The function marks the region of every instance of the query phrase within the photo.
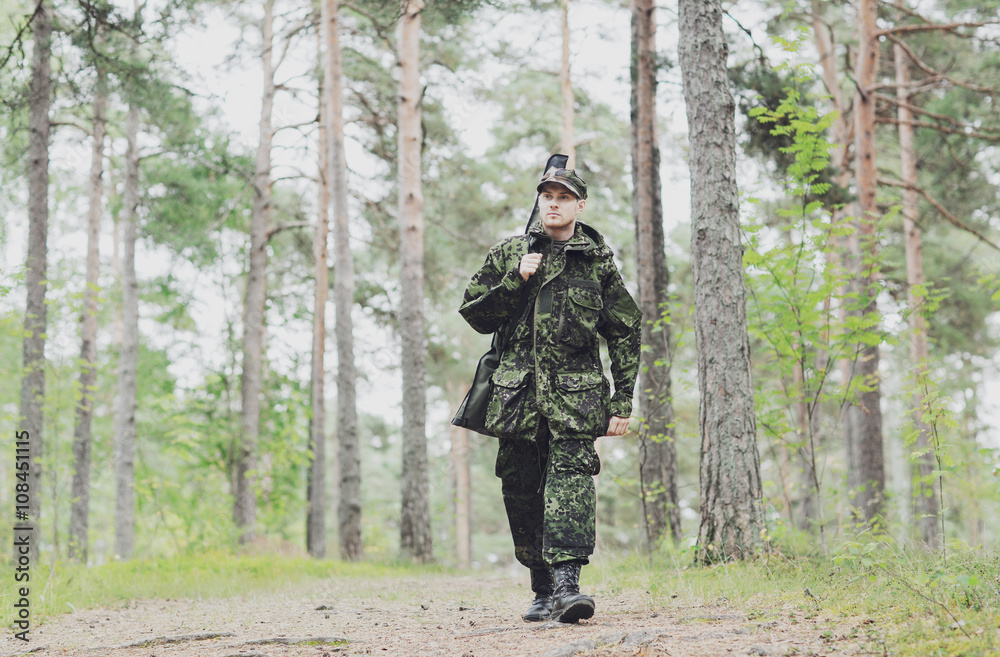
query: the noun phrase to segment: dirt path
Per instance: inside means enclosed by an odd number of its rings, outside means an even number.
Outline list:
[[[699,606],[627,592],[599,584],[582,587],[597,600],[597,613],[590,621],[572,625],[558,623],[526,624],[519,619],[531,596],[523,583],[507,577],[442,577],[434,579],[356,580],[320,580],[307,589],[209,600],[157,600],[130,602],[119,607],[74,612],[34,627],[27,645],[8,634],[0,640],[0,655],[51,655],[89,657],[252,657],[362,655],[434,655],[462,657],[538,657],[664,655],[679,657],[730,655],[854,655],[883,653],[879,630],[869,619],[828,618],[821,610],[806,613],[799,609],[748,609],[729,606]]]

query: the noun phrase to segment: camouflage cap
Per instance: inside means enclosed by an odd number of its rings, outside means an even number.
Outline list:
[[[554,183],[564,186],[580,199],[587,199],[587,183],[582,178],[578,176],[575,170],[562,168],[550,168],[542,177],[535,190],[540,192],[543,185],[550,183]]]

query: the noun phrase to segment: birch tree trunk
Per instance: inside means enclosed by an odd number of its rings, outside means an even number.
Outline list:
[[[850,311],[873,330],[877,330],[878,322],[876,300],[877,290],[872,270],[876,253],[875,233],[878,216],[876,201],[877,176],[875,156],[875,90],[879,56],[879,42],[876,34],[877,4],[875,0],[857,0],[858,53],[855,72],[856,90],[853,107],[855,131],[855,172],[859,211],[859,227],[856,239],[850,240],[852,250],[850,263],[855,274],[850,291],[857,295],[858,307]],[[883,511],[885,483],[880,400],[879,363],[879,346],[858,344],[857,354],[850,366],[849,379],[851,387],[862,386],[855,401],[846,408],[844,424],[848,458],[848,486],[854,494],[852,505],[859,519],[870,525]]]
[[[358,433],[352,309],[354,304],[355,284],[354,262],[350,242],[347,170],[344,140],[343,101],[343,67],[340,41],[339,0],[325,0],[328,6],[327,84],[329,104],[329,169],[331,173],[334,219],[335,274],[334,295],[336,314],[336,340],[338,361],[337,382],[337,409],[339,481],[338,523],[341,559],[357,560],[363,557],[360,452]]]
[[[568,157],[567,168],[575,168],[575,130],[574,126],[575,116],[575,106],[570,67],[570,40],[571,36],[568,19],[569,7],[569,0],[560,0],[562,46],[560,76],[561,109],[561,152]]]
[[[20,423],[17,429],[17,441],[28,441],[29,499],[26,520],[18,516],[19,526],[30,527],[25,533],[30,536],[29,558],[32,564],[38,564],[38,545],[40,538],[41,487],[43,444],[43,405],[45,390],[45,335],[47,323],[46,292],[49,166],[49,148],[51,89],[51,10],[47,0],[39,0],[32,21],[33,45],[29,103],[28,189],[28,242],[25,277],[26,299],[23,346],[23,365],[19,406]],[[15,547],[14,562],[19,557]]]
[[[722,27],[722,10],[719,0],[679,0],[679,52],[690,137],[692,228],[692,263],[700,403],[699,407],[701,518],[696,559],[701,562],[748,558],[760,550],[764,526],[760,501],[762,495],[756,433],[740,237],[735,162],[734,101],[730,93],[726,64],[728,49]]]
[[[259,142],[256,155],[250,233],[249,266],[247,280],[244,319],[243,356],[241,383],[241,430],[234,457],[234,519],[240,534],[239,539],[241,544],[252,542],[256,537],[256,486],[257,448],[259,440],[265,319],[267,247],[271,195],[270,162],[273,133],[272,124],[272,113],[275,88],[272,53],[273,43],[273,0],[264,0],[264,17],[261,28],[262,46],[263,89],[259,127]]]
[[[69,558],[86,564],[88,549],[89,494],[92,438],[91,430],[96,373],[97,305],[100,269],[99,246],[101,217],[103,210],[103,167],[106,126],[105,115],[108,101],[106,72],[99,66],[94,92],[92,127],[92,156],[90,172],[85,285],[80,323],[81,333],[80,372],[79,376],[80,398],[76,405],[73,446],[73,472],[71,494],[72,498],[68,541]]]
[[[115,412],[114,463],[116,485],[115,506],[115,555],[122,560],[129,560],[133,556],[135,515],[134,466],[136,447],[136,425],[138,350],[138,289],[135,265],[135,251],[137,231],[136,216],[138,202],[139,162],[137,140],[139,125],[139,108],[133,100],[129,105],[126,121],[126,137],[125,170],[122,217],[122,339],[119,358],[117,399]]]
[[[668,301],[669,272],[665,258],[660,172],[660,157],[657,139],[655,102],[656,86],[655,8],[652,0],[632,0],[631,120],[633,199],[633,212],[635,224],[639,306],[645,319],[642,331],[642,363],[639,379],[639,408],[642,419],[639,431],[641,489],[640,496],[648,546],[652,548],[669,531],[675,543],[681,539],[681,523],[677,492],[677,467],[674,437],[670,366],[671,332],[669,321],[659,322]]]
[[[323,558],[326,552],[326,518],[325,381],[326,313],[329,279],[327,238],[329,233],[328,213],[330,204],[329,151],[328,137],[329,103],[325,93],[327,87],[325,75],[319,86],[318,171],[319,175],[317,220],[313,246],[314,268],[314,300],[311,373],[310,384],[312,413],[309,432],[310,466],[307,477],[307,501],[306,542],[307,550],[312,557]],[[324,29],[318,32],[320,63],[324,67]],[[320,7],[324,25],[329,25],[325,18],[327,9],[325,1]]]
[[[917,189],[917,161],[915,152],[914,117],[910,108],[910,74],[909,61],[902,47],[895,43],[894,52],[898,105],[901,176],[904,184],[902,207],[905,257],[907,274],[910,333],[910,355],[917,384],[911,401],[913,417],[917,434],[914,450],[922,455],[916,457],[913,481],[913,504],[921,541],[930,549],[939,549],[943,544],[938,524],[939,500],[931,477],[936,465],[930,428],[922,418],[924,396],[922,388],[928,365],[927,327],[922,311],[922,297],[918,292],[924,283],[922,251],[922,234],[918,224],[919,193]]]
[[[430,530],[428,469],[425,427],[425,373],[423,295],[423,201],[421,185],[421,133],[419,38],[423,0],[404,0],[398,49],[401,72],[398,115],[399,217],[401,273],[401,305],[399,315],[402,353],[403,403],[402,450],[402,506],[400,523],[401,551],[404,556],[422,562],[432,560],[432,542]]]

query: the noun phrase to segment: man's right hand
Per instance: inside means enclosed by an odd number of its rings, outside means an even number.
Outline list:
[[[520,262],[519,272],[525,282],[536,272],[540,265],[543,257],[541,253],[528,253],[523,256]]]

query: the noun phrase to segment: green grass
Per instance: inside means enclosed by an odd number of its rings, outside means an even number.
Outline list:
[[[908,657],[1000,655],[1000,562],[995,556],[953,546],[943,556],[907,552],[881,542],[845,549],[845,556],[836,559],[771,556],[748,562],[694,567],[688,557],[667,549],[651,560],[645,555],[599,565],[590,580],[601,594],[637,592],[649,610],[700,605],[729,605],[742,609],[754,623],[778,619],[814,623],[820,628],[815,636],[838,633],[860,639],[871,653]]]
[[[73,563],[60,563],[52,567],[42,567],[32,572],[30,584],[32,625],[55,615],[89,608],[120,605],[130,600],[183,598],[188,599],[223,598],[251,593],[293,589],[324,578],[371,580],[381,578],[439,574],[445,570],[439,566],[418,566],[399,563],[366,561],[359,563],[271,555],[259,556],[238,556],[218,552],[161,559],[115,562],[89,568]],[[0,566],[0,621],[8,628],[15,619],[13,606],[20,584],[15,582],[13,568],[9,565]]]
[[[945,556],[906,553],[886,544],[873,543],[845,548],[838,559],[771,556],[750,562],[694,567],[685,553],[667,550],[653,556],[601,557],[584,571],[584,586],[600,597],[620,596],[651,612],[675,609],[697,623],[697,606],[731,606],[746,614],[752,624],[778,620],[815,627],[814,636],[833,642],[837,636],[849,636],[863,643],[868,652],[905,657],[964,656],[975,657],[1000,654],[1000,565],[996,557],[967,549],[949,549]],[[370,582],[426,577],[446,577],[457,572],[442,567],[368,561],[359,563],[277,556],[235,556],[220,552],[188,557],[113,563],[87,569],[75,564],[61,564],[32,573],[32,625],[48,617],[85,608],[120,605],[129,600],[163,598],[206,599],[303,588],[323,579],[356,580],[359,587]],[[0,607],[6,627],[14,621],[14,571],[0,566]],[[394,595],[392,586],[381,588],[379,595]]]

